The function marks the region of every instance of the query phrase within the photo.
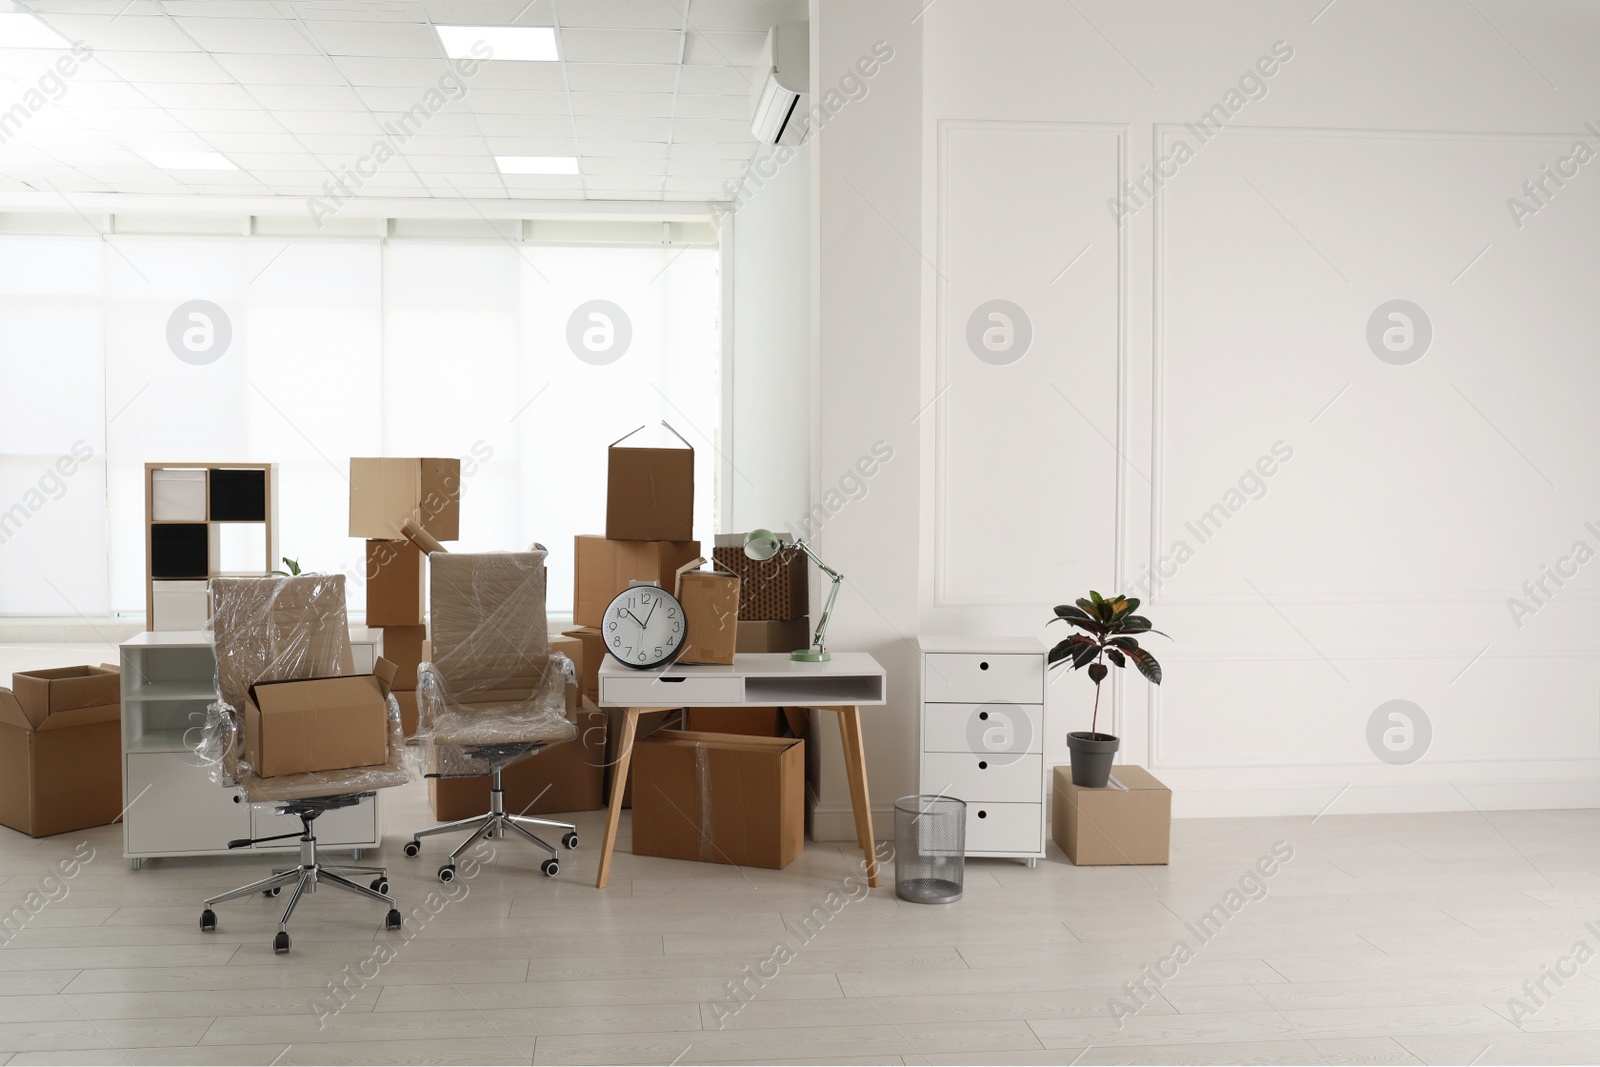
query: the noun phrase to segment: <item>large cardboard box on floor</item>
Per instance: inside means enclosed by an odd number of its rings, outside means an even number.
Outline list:
[[[634,745],[632,774],[636,783],[632,823],[632,851],[636,854],[776,869],[782,869],[800,855],[804,847],[805,744],[802,740],[666,730]]]
[[[614,540],[594,535],[578,535],[575,539],[574,623],[581,627],[602,627],[605,607],[633,581],[657,581],[664,590],[672,590],[678,569],[701,555],[698,541],[648,541]]]
[[[120,675],[115,667],[80,666],[15,674],[12,691],[0,687],[0,823],[36,838],[113,823],[123,807]]]
[[[568,702],[569,716],[579,726],[577,739],[549,747],[535,755],[512,764],[502,772],[503,801],[506,812],[533,815],[598,810],[605,806],[604,785],[605,781],[606,715],[590,701],[579,698],[576,686],[569,686]],[[435,818],[444,821],[469,818],[488,812],[490,804],[490,780],[486,777],[429,779],[428,792]]]
[[[680,569],[676,579],[676,596],[684,608],[686,635],[676,663],[732,665],[736,648],[740,581],[737,576],[714,571]]]
[[[808,616],[790,620],[770,620],[752,621],[741,618],[738,623],[736,651],[740,653],[760,652],[791,652],[809,647],[812,639]]]
[[[746,534],[717,534],[713,549],[713,560],[719,568],[739,576],[741,580],[740,619],[752,621],[787,621],[807,616],[809,609],[809,593],[806,556],[794,550],[789,534],[778,534],[787,547],[775,557],[761,561],[750,559],[742,550]],[[806,647],[803,642],[793,648]]]
[[[380,658],[372,674],[259,683],[249,688],[245,714],[245,758],[259,778],[385,765],[389,758],[387,704],[394,666]]]
[[[1111,865],[1163,865],[1169,862],[1171,791],[1145,769],[1130,765],[1117,765],[1112,768],[1110,783],[1102,788],[1083,788],[1072,784],[1070,765],[1053,768],[1052,837],[1073,863],[1082,866]]]
[[[403,537],[402,526],[409,519],[415,519],[428,534],[442,542],[459,539],[460,460],[447,458],[351,458],[350,463],[349,537],[392,539]]]
[[[608,459],[606,538],[617,540],[684,542],[693,537],[694,473],[694,449],[664,421],[663,424],[683,445],[661,448],[626,446],[622,443],[645,428],[636,430],[609,446]]]
[[[423,553],[410,539],[390,540],[369,539],[366,543],[366,576],[365,591],[366,625],[370,627],[417,626],[425,623],[425,596],[426,568]]]

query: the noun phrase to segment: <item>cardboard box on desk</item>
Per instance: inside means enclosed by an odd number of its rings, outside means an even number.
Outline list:
[[[719,568],[739,576],[741,580],[740,619],[750,621],[786,621],[804,617],[809,613],[809,587],[807,573],[807,559],[801,552],[792,550],[792,540],[787,533],[778,535],[787,547],[778,556],[762,561],[752,560],[743,553],[745,534],[717,534],[713,550],[713,560]],[[807,647],[805,641],[786,650]]]
[[[603,635],[599,629],[594,627],[583,627],[565,631],[562,637],[579,642],[582,650],[582,660],[578,663],[581,694],[584,698],[593,701],[598,701],[598,673],[606,652]],[[551,647],[555,648],[554,638]]]
[[[350,463],[349,537],[388,539],[403,537],[402,526],[409,519],[415,519],[430,536],[445,541],[459,539],[460,460],[445,458],[351,458]]]
[[[665,589],[672,589],[677,569],[701,555],[698,541],[648,541],[614,540],[594,535],[580,535],[575,538],[575,565],[574,622],[580,627],[600,627],[604,620],[604,612],[609,603],[633,581],[656,581]]]
[[[732,574],[687,569],[705,561],[698,559],[680,568],[677,574],[675,594],[685,612],[685,638],[676,662],[682,664],[711,664],[732,665],[735,654],[740,593],[740,579]]]
[[[663,422],[664,426],[682,443],[682,447],[653,448],[624,446],[622,442],[640,432],[641,427],[610,445],[608,455],[606,537],[615,540],[684,542],[693,537],[694,473],[694,450],[676,431]]]
[[[384,765],[389,759],[387,703],[394,665],[380,658],[372,674],[259,683],[250,688],[245,711],[245,759],[260,778]]]
[[[536,755],[512,764],[502,772],[504,809],[510,813],[535,815],[596,810],[604,807],[606,715],[590,701],[579,698],[575,687],[569,687],[568,710],[580,732],[574,741],[548,747]],[[488,777],[429,779],[428,791],[435,818],[442,821],[470,818],[488,812],[490,804]]]
[[[1070,766],[1056,766],[1053,773],[1052,837],[1074,864],[1082,866],[1109,865],[1163,865],[1169,862],[1171,791],[1145,769],[1130,765],[1117,765],[1112,768],[1110,785],[1100,788],[1085,788],[1072,784]]]
[[[366,623],[369,627],[418,626],[425,623],[425,595],[426,569],[422,552],[415,543],[408,539],[392,540],[368,539],[366,543],[366,584],[365,589]]]
[[[635,745],[632,760],[636,791],[632,823],[633,854],[778,869],[784,868],[804,851],[805,743],[800,740],[679,731],[663,731]]]
[[[113,823],[123,807],[120,675],[116,668],[81,666],[14,674],[14,691],[0,688],[0,823],[36,838]]]

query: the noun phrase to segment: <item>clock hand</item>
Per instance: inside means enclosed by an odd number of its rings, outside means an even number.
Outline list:
[[[643,628],[647,629],[654,612],[659,604],[661,598],[657,598],[652,604],[650,611],[647,615],[645,622],[641,624]]]
[[[646,623],[639,620],[637,618],[630,610],[624,609],[629,616],[631,618],[643,629],[646,627]]]

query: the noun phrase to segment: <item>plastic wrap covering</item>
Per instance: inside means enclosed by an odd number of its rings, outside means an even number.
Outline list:
[[[567,685],[576,682],[575,668],[565,656],[549,653],[546,614],[545,551],[538,549],[519,553],[447,553],[430,555],[432,659],[420,667],[418,691],[419,723],[415,742],[428,750],[422,756],[428,773],[455,776],[487,774],[515,746],[558,743],[576,739],[577,727],[567,716]]]
[[[272,578],[215,578],[210,585],[214,616],[208,627],[217,663],[216,686],[220,699],[209,706],[197,754],[209,768],[212,781],[241,787],[252,804],[367,791],[405,783],[410,777],[403,763],[404,739],[398,702],[391,693],[386,698],[389,740],[387,763],[373,767],[259,778],[245,759],[243,710],[250,687],[258,683],[343,676],[353,674],[353,654],[349,636],[343,575]]]

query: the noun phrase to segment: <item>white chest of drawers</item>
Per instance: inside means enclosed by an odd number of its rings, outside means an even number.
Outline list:
[[[1024,859],[1031,868],[1044,853],[1047,769],[1044,765],[1045,708],[1047,681],[1045,645],[1031,638],[923,637],[919,638],[921,699],[920,706],[921,792],[959,798],[967,803],[966,852],[968,856]]]

